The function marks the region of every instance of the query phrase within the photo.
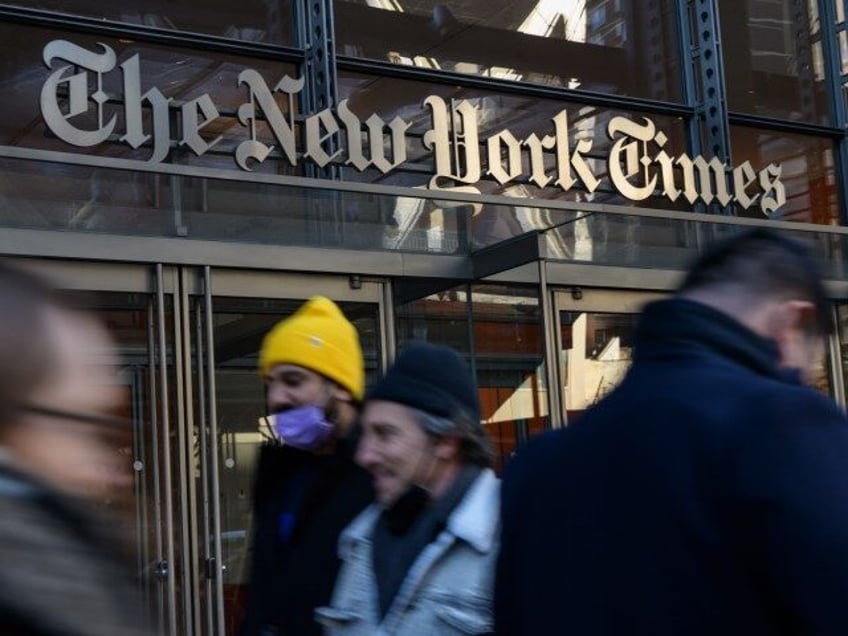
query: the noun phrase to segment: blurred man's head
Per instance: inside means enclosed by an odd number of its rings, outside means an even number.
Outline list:
[[[831,313],[820,267],[805,245],[774,230],[759,228],[741,233],[712,246],[694,263],[679,290],[680,296],[707,304],[728,314],[757,333],[775,342],[779,349],[782,366],[799,369],[808,382],[812,372],[821,362],[824,351],[824,339],[833,329]]]
[[[476,385],[469,369],[460,356],[451,348],[423,343],[415,343],[406,349],[368,396],[363,413],[363,434],[356,456],[357,462],[372,474],[378,502],[385,506],[391,506],[411,488],[419,487],[436,499],[445,492],[464,465],[490,466],[492,449],[480,423],[480,412]]]
[[[106,330],[91,317],[64,306],[45,283],[21,271],[0,264],[0,444],[20,467],[55,487],[75,495],[96,496],[125,483],[129,477],[124,463],[104,437],[119,433],[117,423],[111,416],[122,404],[122,395],[103,359],[114,360],[113,344]]]
[[[356,329],[345,317],[337,305],[327,298],[316,296],[304,304],[290,317],[281,321],[266,335],[260,350],[259,367],[266,389],[266,406],[269,413],[280,413],[297,407],[316,406],[323,410],[328,418],[338,429],[340,435],[345,435],[352,426],[364,392],[364,360]]]

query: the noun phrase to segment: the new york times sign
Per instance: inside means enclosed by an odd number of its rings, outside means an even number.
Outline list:
[[[42,114],[49,129],[61,140],[79,147],[93,147],[114,136],[135,149],[147,144],[152,148],[149,163],[164,162],[173,141],[201,156],[221,140],[204,138],[200,132],[220,115],[212,96],[204,94],[179,106],[180,139],[172,139],[168,98],[155,86],[143,92],[140,79],[140,60],[137,54],[119,64],[112,48],[100,43],[101,51],[91,51],[61,39],[45,45],[42,60],[52,71],[43,86],[40,101]],[[601,184],[588,157],[594,143],[588,139],[575,140],[570,133],[567,110],[562,110],[550,120],[550,128],[520,140],[506,128],[484,138],[480,137],[477,108],[466,99],[450,105],[442,98],[432,94],[422,102],[429,111],[430,127],[421,140],[433,156],[435,171],[427,185],[433,189],[479,192],[475,185],[485,178],[504,184],[523,178],[540,188],[557,187],[566,192],[577,186],[592,194]],[[286,95],[290,105],[303,88],[303,79],[282,78],[272,89],[258,72],[247,68],[238,75],[238,84],[245,88],[245,100],[237,110],[238,121],[245,127],[245,139],[236,145],[234,161],[243,171],[275,154],[295,166],[299,158],[323,167],[336,161],[363,171],[371,166],[385,175],[407,162],[407,132],[411,124],[397,116],[388,123],[374,113],[363,122],[342,100],[338,105],[307,116],[298,140],[291,107],[285,115],[275,101],[275,93]],[[758,171],[747,161],[733,168],[714,158],[669,155],[664,149],[668,137],[648,118],[631,119],[617,115],[609,120],[606,132],[613,143],[605,160],[608,183],[623,196],[637,202],[656,195],[674,201],[728,204],[735,202],[744,210],[757,205],[767,216],[782,206],[786,199],[779,164],[771,164]],[[117,116],[106,119],[105,107],[108,97],[101,89],[104,75],[115,71],[117,65],[123,81],[124,130],[116,130]],[[96,108],[97,128],[82,129],[73,123],[75,117]],[[277,143],[270,146],[257,138],[257,122],[264,118]],[[146,127],[142,116],[145,107],[151,114]]]

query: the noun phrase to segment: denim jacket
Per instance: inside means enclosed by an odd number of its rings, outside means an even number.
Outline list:
[[[379,618],[377,585],[372,565],[372,535],[381,510],[376,504],[365,509],[340,536],[339,551],[343,564],[337,579],[331,606],[316,609],[316,618],[325,628],[328,636],[411,636],[485,634],[493,631],[492,599],[499,530],[499,481],[493,471],[486,469],[478,476],[448,519],[446,527],[420,554],[409,571],[385,617]]]

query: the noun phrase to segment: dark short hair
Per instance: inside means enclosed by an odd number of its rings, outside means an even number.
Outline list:
[[[680,288],[679,293],[723,287],[739,287],[753,303],[766,298],[786,300],[795,299],[811,302],[815,309],[815,318],[807,327],[808,332],[825,335],[833,331],[833,324],[830,305],[824,285],[821,266],[805,244],[775,229],[759,227],[755,229],[743,231],[711,245],[694,261]]]

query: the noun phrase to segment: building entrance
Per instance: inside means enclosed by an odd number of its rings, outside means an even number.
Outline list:
[[[71,301],[97,314],[117,340],[120,355],[111,378],[126,392],[126,411],[133,428],[114,437],[115,454],[132,469],[132,485],[125,492],[105,494],[99,504],[117,514],[132,551],[138,586],[159,634],[235,635],[245,598],[251,529],[251,486],[255,459],[263,438],[256,421],[264,412],[264,396],[257,370],[257,355],[263,335],[279,320],[294,312],[306,298],[319,293],[335,300],[359,331],[366,362],[366,378],[369,383],[384,367],[387,348],[382,283],[331,277],[186,267],[82,263],[20,259],[22,265],[44,274],[69,294]]]

